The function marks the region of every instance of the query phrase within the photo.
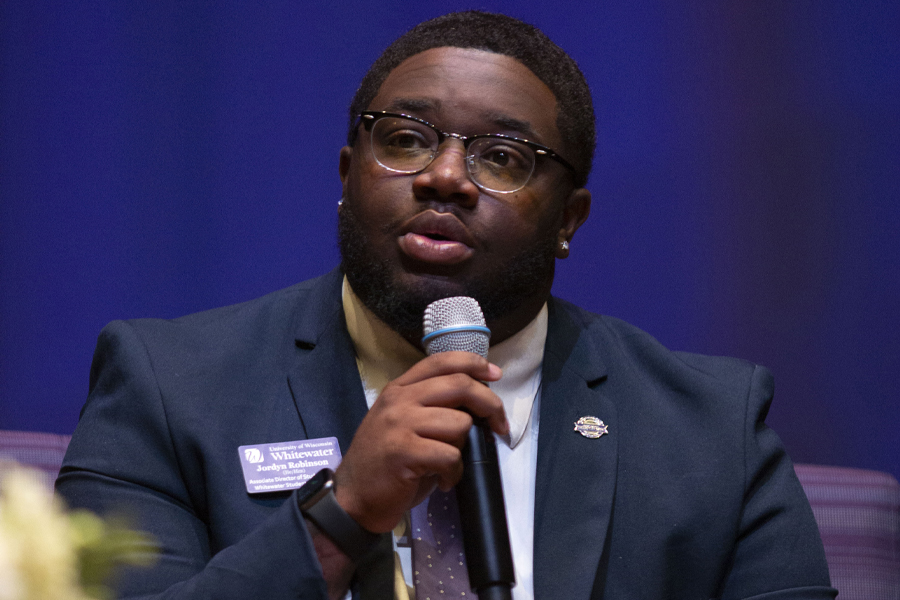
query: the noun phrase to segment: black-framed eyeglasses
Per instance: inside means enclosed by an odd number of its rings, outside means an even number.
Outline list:
[[[436,158],[440,146],[446,138],[455,138],[462,142],[466,151],[466,165],[471,181],[484,190],[501,193],[510,193],[522,189],[532,176],[538,156],[545,156],[553,159],[575,173],[575,168],[553,150],[540,144],[527,140],[499,134],[483,134],[468,136],[445,132],[428,122],[410,115],[381,111],[363,111],[358,118],[370,135],[371,150],[376,161],[384,168],[397,173],[413,174],[422,171]]]

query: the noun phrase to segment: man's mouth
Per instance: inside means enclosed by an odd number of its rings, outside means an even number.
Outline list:
[[[453,215],[440,214],[430,210],[416,216],[404,226],[404,232],[398,240],[401,251],[409,257],[417,261],[434,264],[447,265],[457,264],[466,260],[474,253],[472,238],[465,226]]]
[[[472,248],[461,242],[448,239],[438,235],[424,235],[410,232],[400,237],[399,242],[401,250],[409,257],[418,261],[436,264],[443,264],[447,265],[456,264],[469,258],[473,252]]]

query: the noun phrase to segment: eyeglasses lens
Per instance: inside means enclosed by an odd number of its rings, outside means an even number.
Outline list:
[[[391,170],[406,173],[413,173],[424,169],[432,160],[437,150],[439,138],[437,132],[426,125],[412,120],[392,117],[383,117],[376,121],[371,131],[372,148],[376,159],[383,166]]]
[[[524,186],[532,174],[535,162],[534,153],[528,146],[507,139],[486,137],[474,140],[469,146],[467,164],[473,180],[485,189],[502,192],[515,191]]]

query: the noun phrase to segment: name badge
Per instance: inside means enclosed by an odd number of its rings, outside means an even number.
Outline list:
[[[238,450],[246,486],[247,492],[251,494],[268,493],[297,489],[324,467],[335,469],[341,461],[341,453],[336,437],[324,438],[255,445],[240,446]]]

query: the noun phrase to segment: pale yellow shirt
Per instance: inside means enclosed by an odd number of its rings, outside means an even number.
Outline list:
[[[533,321],[515,335],[489,349],[489,360],[503,369],[502,380],[488,384],[502,400],[510,426],[510,436],[498,437],[498,453],[517,582],[513,590],[513,600],[533,600],[533,540],[534,500],[541,368],[547,331],[548,310],[545,304]],[[385,386],[426,356],[382,322],[362,304],[344,278],[342,300],[348,329],[356,351],[356,359],[368,405],[372,406]],[[395,559],[397,569],[395,595],[396,600],[413,599],[411,559],[408,548],[397,548]],[[395,531],[396,536],[403,536],[406,524],[402,522]]]

